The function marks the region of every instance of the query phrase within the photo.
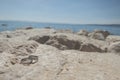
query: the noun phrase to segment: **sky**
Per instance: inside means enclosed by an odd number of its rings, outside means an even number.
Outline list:
[[[61,23],[81,24],[120,24],[120,0],[0,0],[0,20],[9,20],[26,21],[43,22]]]

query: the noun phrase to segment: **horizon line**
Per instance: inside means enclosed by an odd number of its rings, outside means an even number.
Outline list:
[[[106,23],[107,24],[103,23],[70,23],[58,22],[48,22],[36,21],[23,20],[0,20],[1,21],[10,21],[23,22],[27,22],[40,23],[44,23],[57,24],[65,24],[78,25],[120,25],[120,24],[116,24],[114,23],[110,24]]]

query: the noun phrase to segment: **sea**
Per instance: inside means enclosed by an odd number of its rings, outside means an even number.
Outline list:
[[[97,29],[98,30],[105,30],[110,32],[111,34],[116,35],[120,35],[120,25],[101,25],[91,24],[93,25],[89,24],[68,24],[54,23],[48,23],[34,22],[19,21],[0,21],[0,32],[5,31],[11,31],[22,28],[28,27],[39,28],[50,27],[56,29],[69,29],[75,31],[73,32],[77,32],[83,29],[88,31],[91,32]]]

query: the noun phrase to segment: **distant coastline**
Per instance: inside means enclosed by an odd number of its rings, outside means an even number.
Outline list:
[[[120,24],[86,24],[88,23],[84,24],[72,23],[62,23],[50,22],[43,22],[31,21],[25,21],[13,20],[0,20],[0,22],[20,22],[33,23],[42,23],[55,24],[62,24],[75,25],[82,25],[95,26],[120,26]]]
[[[0,32],[3,31],[10,30],[11,31],[21,28],[28,27],[39,28],[50,27],[56,29],[67,30],[65,29],[69,30],[67,29],[74,31],[74,32],[78,32],[80,30],[86,30],[90,32],[92,32],[92,31],[97,29],[98,30],[105,30],[110,32],[115,35],[120,35],[120,24],[75,24],[61,23],[54,23],[42,22],[38,22],[24,21],[12,21],[6,20],[8,21],[2,20],[0,20]]]
[[[84,25],[95,26],[120,26],[120,24],[86,24]]]

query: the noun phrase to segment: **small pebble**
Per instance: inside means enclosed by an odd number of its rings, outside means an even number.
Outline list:
[[[24,65],[36,64],[34,63],[38,62],[38,56],[31,55],[26,58],[23,58],[20,63]]]

